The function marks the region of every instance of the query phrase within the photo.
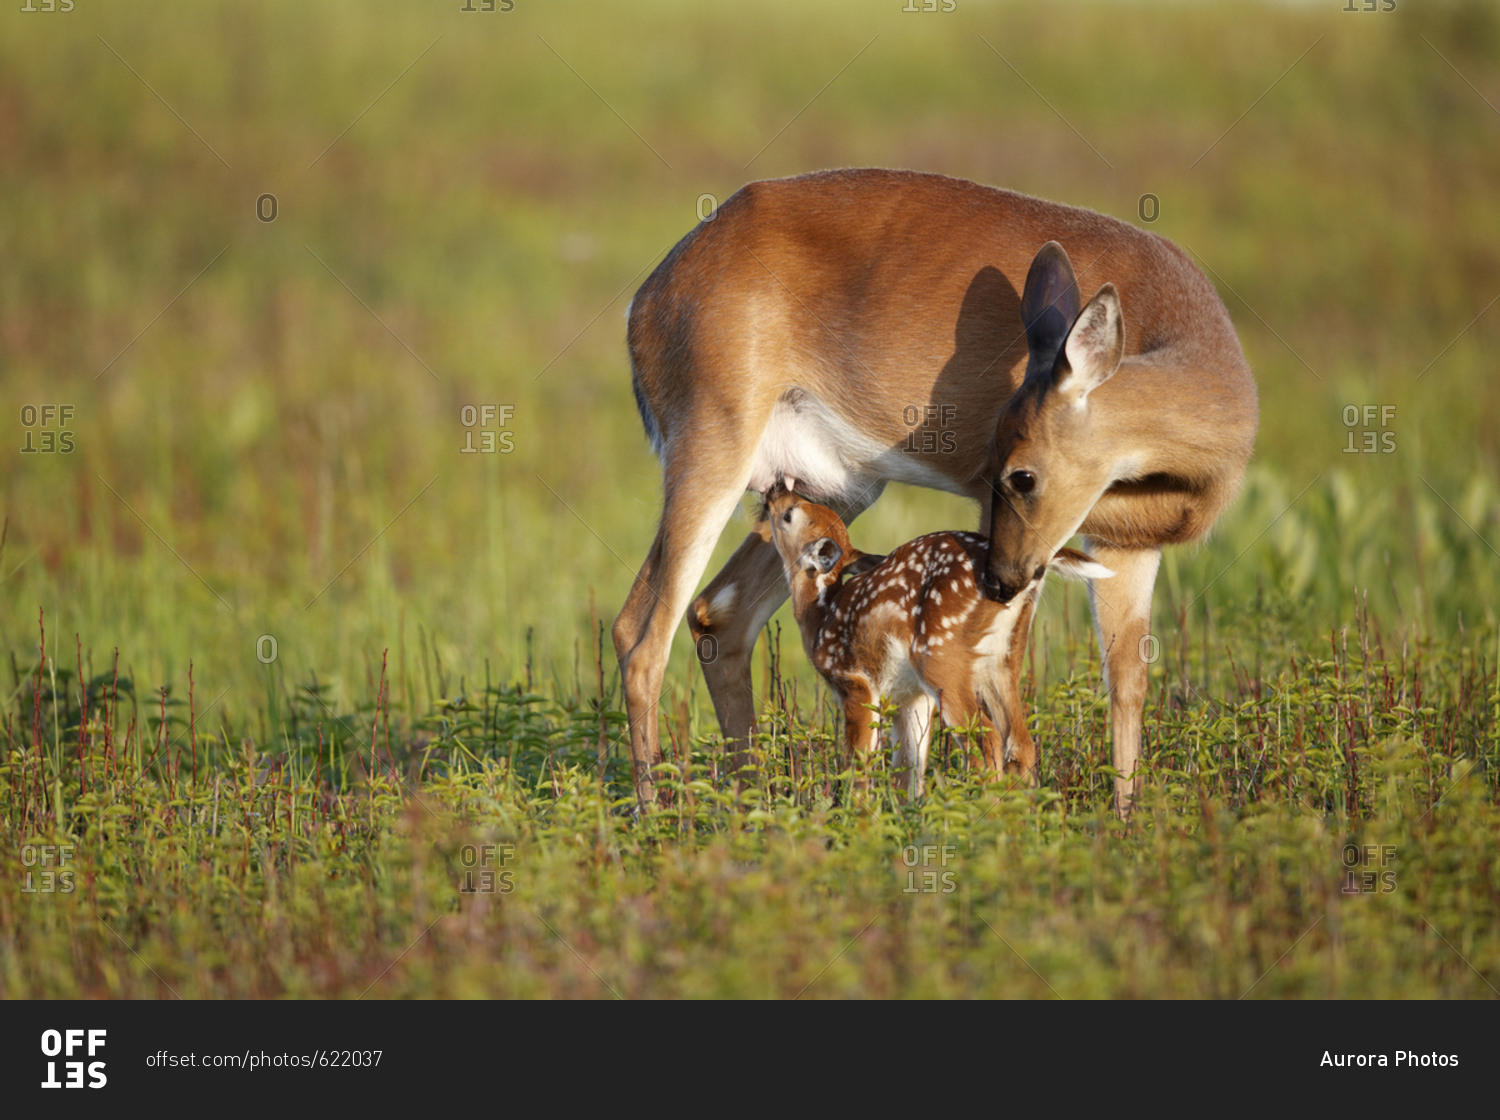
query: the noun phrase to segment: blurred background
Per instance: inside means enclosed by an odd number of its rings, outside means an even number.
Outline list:
[[[49,654],[97,675],[118,648],[122,674],[182,693],[190,658],[201,698],[220,697],[210,722],[251,727],[268,689],[317,679],[345,705],[371,693],[388,649],[400,703],[531,672],[566,689],[588,680],[603,625],[605,669],[615,672],[607,630],[656,529],[661,481],[632,402],[622,313],[650,269],[708,208],[748,181],[835,166],[877,165],[938,171],[1097,209],[1165,234],[1200,260],[1233,316],[1261,390],[1261,432],[1243,494],[1207,544],[1171,552],[1158,587],[1156,622],[1170,648],[1181,626],[1249,635],[1270,660],[1326,643],[1366,597],[1384,642],[1495,643],[1500,566],[1496,349],[1500,339],[1500,7],[1382,0],[1230,5],[935,2],[569,5],[481,0],[115,5],[15,0],[0,18],[0,517],[0,631],[18,693],[45,613]],[[976,525],[972,505],[895,486],[853,533],[860,547],[880,551],[927,529]],[[1082,592],[1051,585],[1037,628],[1039,669],[1088,618]],[[725,532],[721,560],[748,529],[748,517]],[[673,673],[689,672],[685,631]]]

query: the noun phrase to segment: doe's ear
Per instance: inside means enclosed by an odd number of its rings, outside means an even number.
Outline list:
[[[1058,390],[1074,395],[1080,405],[1091,392],[1116,372],[1123,358],[1125,341],[1122,313],[1118,294],[1113,285],[1106,283],[1080,313],[1068,335],[1063,350],[1064,361],[1058,364],[1055,386]]]
[[[1050,569],[1066,577],[1083,580],[1103,579],[1113,577],[1116,573],[1086,554],[1070,548],[1063,548],[1058,550],[1049,565]]]
[[[811,545],[804,551],[804,562],[807,567],[815,569],[819,572],[825,574],[832,570],[843,554],[842,547],[831,537],[823,537]]]
[[[1081,300],[1073,268],[1066,252],[1057,241],[1048,241],[1037,253],[1029,269],[1021,298],[1020,309],[1029,351],[1026,377],[1050,377],[1070,329],[1078,316]]]

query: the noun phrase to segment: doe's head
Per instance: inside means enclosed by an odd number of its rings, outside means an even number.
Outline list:
[[[1035,255],[1020,302],[1029,355],[1024,382],[1002,411],[982,477],[989,489],[991,548],[982,581],[986,594],[1004,604],[1041,577],[1054,556],[1076,531],[1111,482],[1114,467],[1094,431],[1090,394],[1117,372],[1124,355],[1125,339],[1119,295],[1107,282],[1081,310],[1078,284],[1066,251],[1056,242],[1049,242]]]

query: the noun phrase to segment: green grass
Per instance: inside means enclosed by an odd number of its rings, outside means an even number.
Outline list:
[[[189,723],[192,707],[166,707],[109,678],[92,682],[83,720],[65,673],[44,676],[31,708],[41,750],[15,750],[5,771],[7,824],[26,845],[6,853],[0,911],[7,995],[164,997],[549,996],[1485,997],[1499,963],[1500,878],[1494,865],[1496,736],[1494,679],[1472,660],[1429,654],[1389,660],[1362,630],[1280,669],[1232,670],[1240,685],[1210,696],[1168,671],[1148,712],[1149,794],[1130,827],[1110,816],[1111,773],[1098,757],[1106,719],[1090,666],[1036,700],[1044,771],[1037,791],[985,780],[974,745],[952,732],[935,745],[933,788],[919,804],[905,804],[878,774],[871,794],[854,794],[819,702],[767,665],[766,691],[783,713],[763,737],[760,777],[734,793],[680,710],[663,773],[664,808],[635,821],[617,697],[495,683],[406,719],[379,704],[342,712],[305,689],[279,697],[280,737],[231,745]],[[47,845],[68,845],[67,880],[43,878]]]
[[[1500,20],[1490,5],[1410,5],[1384,16],[1309,5],[962,5],[952,14],[905,13],[890,4],[549,8],[483,15],[372,4],[175,5],[0,17],[0,371],[11,449],[0,472],[0,638],[8,663],[0,808],[0,995],[361,995],[848,994],[1487,996],[1496,980],[1497,665],[1500,661],[1500,399],[1490,357],[1500,340],[1500,212],[1491,203],[1500,165]],[[768,721],[764,780],[739,798],[723,787],[711,711],[683,632],[663,705],[676,794],[659,818],[632,819],[616,669],[601,639],[655,530],[660,483],[631,401],[620,314],[638,278],[692,224],[699,195],[725,197],[749,178],[857,164],[918,166],[1134,217],[1142,193],[1161,199],[1156,229],[1199,255],[1232,313],[1261,390],[1261,430],[1242,496],[1205,544],[1168,553],[1157,588],[1146,805],[1128,829],[1108,819],[1107,713],[1082,593],[1052,585],[1039,612],[1025,686],[1044,767],[1038,791],[987,788],[958,740],[934,750],[939,775],[923,804],[855,803],[840,789],[836,718],[781,614],[785,649],[756,671]],[[977,519],[965,502],[896,486],[852,531],[871,550]],[[463,894],[465,844],[512,844],[511,894]],[[1393,892],[1346,895],[1345,844],[1394,845]],[[22,454],[24,406],[72,406],[71,454]],[[462,407],[511,405],[510,454],[463,455]],[[908,894],[904,849],[950,844],[951,894]],[[32,893],[42,843],[72,845],[73,892]],[[256,197],[277,195],[277,221],[255,220]],[[1350,455],[1369,430],[1388,451]]]

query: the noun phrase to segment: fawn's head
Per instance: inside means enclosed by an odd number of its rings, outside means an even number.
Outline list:
[[[816,594],[839,581],[847,566],[862,555],[851,547],[843,520],[829,507],[813,503],[797,495],[780,480],[766,494],[761,517],[770,527],[772,540],[778,550],[795,594],[800,582]]]
[[[1124,329],[1119,297],[1112,284],[1105,284],[1081,311],[1078,285],[1067,254],[1057,242],[1047,242],[1032,261],[1020,304],[1030,354],[1023,384],[1002,411],[983,476],[990,489],[991,556],[981,581],[988,596],[1005,603],[1042,576],[1052,558],[1079,527],[1112,480],[1113,464],[1102,452],[1094,431],[1089,395],[1118,370],[1124,354]]]

